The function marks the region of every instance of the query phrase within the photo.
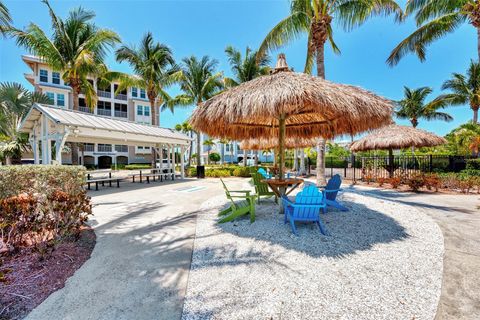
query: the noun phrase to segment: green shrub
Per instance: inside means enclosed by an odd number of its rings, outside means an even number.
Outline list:
[[[78,234],[80,228],[88,218],[91,213],[91,204],[84,188],[86,169],[81,166],[48,166],[27,165],[23,166],[12,166],[0,167],[0,233],[1,237],[0,252],[11,250],[24,245],[33,245],[37,247],[46,243],[55,243],[68,236]]]
[[[194,166],[189,168],[188,168],[187,172],[187,176],[192,177],[196,177],[197,171],[196,167]]]
[[[127,170],[139,170],[150,169],[152,168],[150,164],[128,164],[130,165],[125,165],[124,169],[125,168]]]
[[[476,176],[480,176],[480,169],[473,169],[469,168],[471,169],[466,169],[461,171],[460,174],[461,177],[467,177]]]
[[[250,177],[250,171],[248,167],[237,167],[233,172],[233,176],[240,177]]]
[[[410,177],[411,178],[406,179],[406,183],[410,188],[412,191],[416,192],[422,187],[425,185],[425,178],[423,174],[415,174]]]
[[[470,159],[466,161],[466,169],[479,170],[480,170],[480,158],[478,159]]]
[[[118,165],[112,164],[111,167],[112,170],[125,170],[125,167],[128,165],[122,164],[116,164]]]
[[[223,177],[230,177],[231,175],[229,170],[219,169],[207,169],[205,173],[206,177],[216,177],[214,178]]]
[[[218,153],[214,152],[209,154],[209,161],[216,163],[221,160],[221,156]]]

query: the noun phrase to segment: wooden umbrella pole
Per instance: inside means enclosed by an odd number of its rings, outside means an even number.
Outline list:
[[[284,156],[285,149],[284,151],[285,137],[285,122],[286,118],[285,114],[281,114],[279,120],[279,179],[283,181],[284,174],[283,176],[283,172],[285,158],[284,160]]]

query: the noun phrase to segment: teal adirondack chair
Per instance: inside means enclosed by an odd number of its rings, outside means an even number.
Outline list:
[[[240,190],[229,190],[222,179],[220,179],[225,190],[226,196],[231,202],[231,206],[226,209],[221,211],[218,215],[224,218],[219,220],[219,223],[229,222],[243,215],[250,214],[250,222],[254,223],[255,219],[255,195],[250,195],[250,191]],[[235,199],[244,199],[240,201],[235,201]]]
[[[269,173],[263,168],[260,168],[256,171],[260,174],[266,179],[268,179],[272,178],[272,175]]]
[[[286,195],[282,196],[282,200],[285,213],[284,220],[285,224],[290,221],[292,232],[296,235],[298,235],[296,230],[295,221],[314,222],[318,225],[322,234],[327,235],[329,234],[326,228],[320,218],[320,211],[326,207],[325,197],[317,188],[316,186],[308,186],[296,195],[295,202],[290,201]]]
[[[269,198],[273,196],[275,197],[275,202],[278,203],[278,200],[276,195],[273,191],[269,190],[267,183],[261,182],[261,180],[265,179],[260,173],[256,172],[251,174],[255,189],[258,204],[259,202],[260,204],[260,197],[265,197]]]

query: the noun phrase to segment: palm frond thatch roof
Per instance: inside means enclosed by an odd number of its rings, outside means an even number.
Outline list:
[[[350,146],[350,150],[354,152],[360,151],[375,150],[398,149],[412,147],[428,147],[435,146],[447,143],[445,139],[432,133],[419,129],[408,126],[404,126],[392,124],[376,130],[370,134],[354,142]]]
[[[250,139],[244,140],[240,142],[240,148],[243,150],[258,150],[273,149],[278,148],[279,143],[278,138],[260,138],[258,139]],[[285,148],[289,149],[300,148],[305,148],[314,146],[318,143],[317,139],[313,138],[308,139],[302,138],[287,138],[285,141]]]
[[[292,72],[280,72],[260,77],[232,88],[206,101],[195,109],[190,120],[192,127],[213,137],[222,137],[239,140],[254,138],[262,138],[278,137],[280,115],[286,115],[286,137],[297,137],[306,138],[321,137],[330,138],[344,134],[353,134],[380,127],[391,122],[393,105],[391,101],[358,87],[334,83],[323,79],[305,74]]]

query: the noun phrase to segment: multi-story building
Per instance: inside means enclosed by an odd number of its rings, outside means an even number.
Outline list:
[[[117,92],[118,84],[114,82],[106,87],[99,87],[95,79],[90,79],[92,84],[97,93],[98,103],[91,109],[85,104],[85,95],[79,94],[79,111],[116,119],[127,120],[143,124],[151,124],[151,107],[144,88],[131,87],[121,92]],[[52,69],[38,57],[23,54],[22,59],[31,69],[33,73],[26,73],[25,78],[34,86],[34,90],[45,94],[51,99],[50,104],[58,108],[73,109],[73,97],[71,88],[64,83],[60,71]],[[79,163],[89,166],[109,167],[115,158],[116,163],[122,164],[133,163],[151,163],[151,150],[149,146],[134,146],[91,143],[84,143],[80,148],[80,154]],[[62,154],[63,163],[71,163],[71,153]]]

